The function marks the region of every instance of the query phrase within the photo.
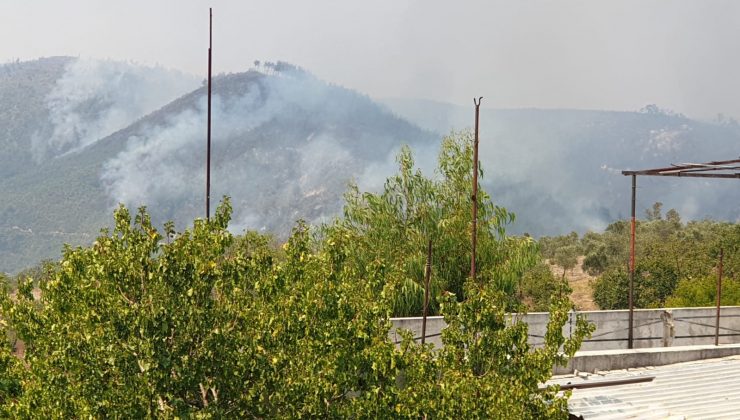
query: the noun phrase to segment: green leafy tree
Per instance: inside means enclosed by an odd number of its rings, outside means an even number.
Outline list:
[[[542,256],[552,265],[557,266],[562,270],[559,282],[557,283],[559,296],[566,296],[570,290],[565,276],[567,271],[575,268],[578,262],[578,258],[583,252],[581,243],[577,232],[572,232],[567,235],[552,237],[542,237],[539,242]]]
[[[583,237],[581,241],[584,255],[583,270],[593,276],[597,276],[603,273],[608,269],[619,265],[628,260],[628,247],[624,242],[629,240],[629,225],[624,221],[618,221],[609,225],[606,229],[604,233],[587,232]]]
[[[571,338],[561,335],[571,306],[564,300],[550,300],[551,318],[544,346],[533,350],[527,343],[527,325],[509,321],[507,316],[518,279],[537,257],[531,239],[506,237],[503,226],[514,217],[480,192],[480,274],[476,282],[468,281],[469,235],[470,135],[458,135],[444,140],[437,179],[429,179],[414,171],[410,150],[399,155],[400,174],[389,179],[382,194],[362,194],[351,188],[344,218],[313,233],[300,223],[287,243],[277,250],[271,238],[250,232],[236,239],[226,230],[231,210],[227,199],[211,221],[195,220],[193,228],[177,234],[169,223],[162,234],[155,229],[143,208],[132,218],[123,206],[115,212],[115,229],[103,232],[91,248],[66,248],[57,269],[39,281],[40,297],[32,294],[33,280],[23,280],[14,299],[7,291],[0,300],[1,316],[27,346],[22,364],[3,348],[0,368],[8,385],[1,392],[2,411],[10,417],[374,417],[438,417],[567,418],[567,394],[559,395],[555,386],[542,391],[538,386],[550,377],[553,364],[566,362],[593,328],[580,318]],[[417,291],[423,265],[423,245],[431,238],[435,245],[434,268],[438,309],[448,323],[439,349],[415,344],[408,333],[399,348],[389,341],[390,318],[405,290]]]
[[[226,230],[230,209],[226,201],[211,222],[196,221],[193,230],[181,233],[170,243],[165,243],[142,209],[132,223],[126,208],[117,210],[115,230],[100,237],[91,248],[66,249],[60,270],[52,280],[41,284],[42,294],[38,302],[30,292],[31,282],[23,283],[16,301],[5,295],[2,314],[27,345],[22,393],[9,409],[17,417],[181,417],[196,413],[208,416],[259,417],[336,415],[347,403],[346,394],[378,386],[370,376],[375,350],[393,354],[394,348],[387,340],[388,324],[380,269],[358,282],[350,268],[338,265],[342,252],[335,247],[313,254],[306,229],[300,226],[285,248],[285,262],[277,266],[261,238],[243,246],[255,252],[229,254],[234,239]]]
[[[11,418],[11,413],[8,409],[16,402],[20,395],[21,391],[21,387],[22,369],[21,362],[13,353],[9,340],[0,340],[0,416],[4,418]],[[7,328],[7,322],[0,318],[0,336],[7,337],[11,335]],[[0,272],[0,284],[3,288],[6,294],[8,291],[8,284],[9,280]]]
[[[652,206],[652,208],[646,210],[646,217],[648,221],[655,221],[662,220],[662,209],[663,203],[661,202],[655,202]]]
[[[431,239],[433,246],[431,296],[437,296],[442,292],[451,292],[461,300],[465,298],[464,283],[469,278],[470,252],[472,173],[472,136],[468,131],[451,135],[443,140],[438,160],[438,170],[434,177],[426,177],[415,167],[411,149],[403,148],[397,158],[400,172],[388,179],[381,193],[363,193],[353,184],[345,197],[344,217],[325,229],[352,238],[361,250],[352,255],[360,268],[376,260],[384,261],[387,270],[392,271],[402,278],[402,286],[399,292],[394,311],[397,316],[420,315],[423,303],[423,290],[427,243]],[[484,283],[491,283],[509,297],[508,309],[517,306],[516,292],[521,274],[537,261],[536,244],[528,237],[518,238],[505,235],[505,225],[514,220],[514,215],[504,208],[494,205],[486,192],[480,188],[478,195],[478,235],[477,258],[478,279]],[[440,308],[432,300],[431,312],[436,314]]]
[[[681,280],[673,293],[666,301],[666,306],[673,307],[695,307],[712,306],[716,305],[717,277],[714,275],[693,279],[687,279]],[[740,281],[730,278],[723,280],[722,286],[721,305],[730,305],[735,306],[740,305]]]
[[[640,308],[652,308],[665,306],[666,300],[673,292],[678,282],[678,278],[672,267],[660,261],[651,261],[638,263],[635,270],[634,289],[634,306]],[[594,301],[602,309],[623,309],[628,307],[629,301],[629,273],[624,269],[610,269],[592,283]]]
[[[612,309],[623,309],[628,307],[629,274],[623,269],[613,269],[607,271],[591,283],[594,301],[600,308],[605,310]],[[637,295],[636,289],[634,294]]]
[[[510,327],[505,327],[507,320],[503,309],[507,297],[492,287],[475,285],[468,293],[468,299],[460,304],[449,294],[442,302],[442,311],[449,326],[442,334],[444,347],[437,352],[429,353],[430,347],[413,346],[407,337],[401,347],[402,353],[414,355],[403,371],[403,385],[393,413],[383,413],[383,417],[424,418],[549,418],[568,418],[566,393],[563,398],[557,397],[556,388],[549,388],[539,393],[536,387],[551,376],[553,363],[564,363],[566,358],[572,356],[582,340],[594,328],[579,316],[575,334],[566,340],[559,329],[569,317],[565,309],[571,306],[564,300],[554,301],[545,339],[545,347],[532,350],[527,344],[527,329],[525,324],[517,323]]]
[[[707,222],[702,222],[697,225],[706,227],[703,231],[709,230],[714,232],[706,236],[710,238],[708,244],[698,244],[705,251],[706,255],[702,262],[695,265],[706,265],[712,268],[702,270],[707,274],[697,276],[696,274],[681,279],[678,285],[666,302],[668,306],[686,307],[705,306],[712,306],[716,304],[716,285],[719,268],[720,251],[723,257],[723,275],[721,305],[740,305],[740,243],[740,225],[724,224],[707,224]],[[696,232],[690,236],[697,237]],[[697,228],[694,223],[692,228]]]
[[[679,213],[674,209],[670,209],[666,214],[666,220],[672,223],[677,227],[680,227],[681,221],[681,219]]]
[[[673,209],[667,211],[665,220],[660,216],[661,204],[657,202],[648,213],[651,220],[636,222],[636,255],[637,265],[635,284],[635,295],[640,294],[641,298],[634,300],[637,307],[650,307],[674,304],[677,300],[667,300],[674,292],[680,281],[705,278],[716,272],[720,250],[724,250],[725,277],[735,279],[740,271],[740,224],[707,220],[681,223],[680,215]],[[626,308],[627,304],[627,283],[625,279],[627,266],[629,260],[630,224],[626,221],[617,221],[608,226],[604,233],[589,232],[580,240],[585,255],[583,267],[589,274],[601,277],[591,284],[595,299],[602,309]],[[715,292],[707,289],[705,294]]]
[[[555,298],[569,295],[573,291],[566,282],[554,276],[549,265],[545,262],[541,262],[536,265],[525,272],[521,281],[521,298],[529,310],[536,311],[547,311]]]
[[[34,266],[25,269],[9,279],[8,283],[11,289],[15,289],[19,283],[30,279],[36,285],[53,277],[54,273],[58,268],[58,264],[56,262],[49,260],[44,260]]]
[[[238,247],[226,228],[231,212],[226,200],[210,221],[196,220],[192,228],[167,239],[155,229],[142,208],[132,220],[126,208],[116,210],[114,230],[103,233],[90,248],[67,249],[52,279],[41,282],[41,297],[34,297],[31,280],[22,282],[14,299],[6,292],[0,300],[1,318],[27,343],[24,363],[18,363],[6,348],[0,349],[0,409],[11,418],[125,417],[276,418],[315,417],[421,418],[430,417],[567,418],[566,399],[553,387],[541,392],[537,386],[550,377],[552,365],[570,357],[593,328],[580,318],[572,338],[561,335],[570,307],[565,301],[554,301],[544,347],[533,349],[528,346],[526,324],[507,325],[506,296],[492,281],[464,285],[467,299],[461,303],[451,292],[443,296],[440,309],[449,325],[442,338],[444,346],[437,350],[413,343],[408,333],[399,349],[388,340],[394,292],[404,277],[381,259],[365,262],[353,256],[366,249],[343,230],[324,231],[319,243],[312,240],[308,227],[299,223],[278,259],[264,238],[249,233]]]

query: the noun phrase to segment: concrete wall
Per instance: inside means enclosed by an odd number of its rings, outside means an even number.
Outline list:
[[[642,309],[634,311],[634,348],[646,348],[714,344],[716,308],[665,308],[663,309]],[[611,311],[591,311],[577,312],[596,325],[596,329],[591,338],[583,343],[581,350],[606,350],[627,348],[629,310],[613,310]],[[723,307],[721,311],[720,326],[720,344],[740,343],[740,307]],[[542,345],[549,315],[545,313],[530,313],[519,317],[529,325],[529,343],[535,346]],[[422,318],[418,317],[412,318],[392,318],[393,327],[389,335],[392,341],[400,342],[401,338],[396,330],[400,328],[410,330],[418,341],[421,335]],[[426,341],[437,345],[441,344],[440,334],[445,325],[443,317],[427,317],[427,326]],[[576,312],[571,312],[569,321],[564,328],[564,333],[567,337],[575,326]]]
[[[711,345],[699,345],[633,349],[629,350],[617,349],[612,350],[582,351],[577,352],[574,358],[570,359],[566,366],[554,366],[554,374],[559,375],[571,374],[575,372],[594,372],[652,366],[660,366],[691,361],[711,359],[740,355],[740,344],[728,344],[717,346]]]

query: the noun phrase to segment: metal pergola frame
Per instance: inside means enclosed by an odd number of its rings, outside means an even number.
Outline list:
[[[622,171],[623,175],[632,177],[631,214],[630,252],[629,271],[629,316],[628,339],[628,348],[633,349],[634,305],[633,298],[634,286],[635,260],[636,198],[636,182],[637,176],[661,176],[728,179],[740,179],[740,158],[731,160],[702,163],[691,163],[673,164],[669,167],[641,170],[628,170]],[[719,299],[717,309],[717,329],[719,324]]]

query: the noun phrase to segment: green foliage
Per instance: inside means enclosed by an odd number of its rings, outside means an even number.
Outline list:
[[[577,232],[571,232],[570,234],[561,236],[551,237],[544,236],[539,240],[539,244],[542,256],[547,259],[551,260],[558,265],[571,268],[577,264],[576,258],[581,253],[581,246]]]
[[[649,221],[653,221],[662,220],[662,210],[663,202],[655,202],[651,209],[647,209],[645,213],[646,213],[646,219]],[[676,210],[672,209],[674,212]]]
[[[653,308],[665,306],[666,301],[677,285],[678,279],[672,267],[655,260],[641,263],[636,266],[634,284],[634,306],[640,308]],[[623,309],[628,307],[629,274],[626,270],[617,268],[606,272],[592,283],[593,294],[594,300],[601,309]]]
[[[712,306],[716,304],[716,284],[718,273],[718,261],[722,250],[722,262],[723,276],[721,298],[721,305],[740,305],[740,224],[720,224],[714,225],[705,221],[698,225],[686,237],[694,239],[704,239],[707,243],[700,246],[706,253],[703,259],[704,275],[697,275],[693,273],[689,276],[682,279],[673,293],[666,301],[666,305],[679,307]],[[698,227],[705,227],[699,231]]]
[[[736,279],[740,273],[740,224],[706,220],[682,224],[680,216],[674,209],[669,210],[663,219],[661,203],[655,203],[647,213],[648,221],[638,221],[636,227],[636,241],[635,306],[644,308],[689,303],[683,298],[692,293],[705,296],[716,293],[705,282],[691,283],[696,279],[706,278],[716,272],[720,250],[724,250],[724,270],[727,278]],[[627,267],[629,259],[630,223],[626,221],[617,221],[608,226],[604,233],[587,233],[579,240],[575,234],[552,238],[545,237],[540,240],[543,256],[553,261],[561,254],[561,261],[569,262],[564,256],[580,250],[584,255],[583,270],[599,278],[592,282],[594,301],[603,309],[622,309],[628,306],[628,278]],[[668,299],[681,281],[685,281],[684,290],[674,299]],[[687,291],[700,286],[707,288],[700,293]]]
[[[574,268],[578,262],[578,258],[582,253],[582,248],[577,232],[571,232],[570,234],[556,237],[544,237],[540,239],[539,243],[542,255],[545,258],[552,264],[556,265],[562,268],[561,282],[565,282],[565,277],[566,271]]]
[[[10,418],[10,412],[8,409],[17,399],[20,395],[21,391],[21,380],[22,376],[21,361],[12,354],[12,349],[8,340],[0,339],[0,416],[3,418]],[[8,294],[8,279],[0,272],[0,285],[4,294]],[[7,322],[0,318],[0,337],[6,337],[10,336],[7,330]]]
[[[230,259],[237,258],[242,258],[248,261],[253,259],[259,264],[265,264],[270,265],[279,261],[284,261],[285,257],[284,251],[279,247],[275,238],[267,234],[261,234],[255,231],[246,231],[243,235],[234,237],[233,241],[230,246],[226,249],[225,257]]]
[[[436,350],[413,343],[408,335],[399,349],[388,340],[393,299],[405,277],[384,259],[362,260],[356,256],[367,249],[344,229],[323,230],[319,243],[312,240],[308,227],[300,223],[280,253],[269,244],[271,239],[252,233],[236,239],[226,230],[231,208],[225,200],[210,222],[196,220],[192,229],[175,235],[158,233],[143,208],[132,218],[126,208],[116,210],[114,230],[104,231],[91,248],[66,249],[58,270],[40,283],[41,297],[34,297],[31,280],[22,282],[14,299],[6,291],[0,299],[1,316],[26,344],[25,360],[20,364],[5,347],[0,354],[0,413],[15,418],[140,417],[261,418],[314,417],[419,418],[424,417],[567,418],[566,396],[558,396],[555,388],[540,392],[537,386],[550,377],[552,365],[572,355],[592,328],[580,317],[572,339],[561,335],[570,308],[565,301],[554,301],[544,348],[529,348],[525,323],[507,324],[507,297],[492,281],[464,285],[467,299],[460,303],[454,294],[444,293],[440,307],[450,327],[443,333],[444,348]]]
[[[448,324],[442,335],[444,346],[438,353],[429,353],[429,347],[414,346],[407,337],[400,348],[403,354],[412,356],[403,369],[403,383],[393,413],[383,413],[379,417],[430,418],[567,418],[567,394],[563,398],[557,397],[555,387],[539,392],[537,386],[551,377],[553,363],[564,363],[566,358],[572,356],[584,337],[594,330],[580,315],[577,320],[576,332],[572,338],[565,339],[560,330],[567,320],[569,305],[566,300],[554,301],[545,339],[546,343],[543,348],[531,349],[527,344],[527,326],[516,322],[508,328],[505,310],[507,297],[492,286],[471,285],[466,302],[458,303],[453,295],[446,295],[442,302],[442,311]]]
[[[595,252],[588,255],[584,257],[583,264],[583,270],[589,274],[593,276],[601,274],[607,269],[608,265],[608,259],[606,251],[602,248]]]
[[[410,149],[404,148],[398,156],[399,173],[386,181],[383,191],[377,194],[360,192],[353,184],[345,196],[344,218],[325,228],[328,233],[350,237],[359,249],[351,255],[358,267],[364,267],[375,261],[384,261],[388,272],[402,279],[402,285],[393,313],[400,316],[421,314],[423,302],[423,284],[427,242],[432,239],[433,246],[431,295],[435,296],[444,291],[452,293],[462,301],[465,297],[464,283],[469,278],[470,256],[472,173],[472,136],[468,131],[444,138],[439,156],[437,175],[433,178],[425,177],[415,166]],[[478,195],[478,216],[477,270],[479,282],[493,284],[509,297],[509,308],[516,305],[515,297],[518,281],[524,271],[536,262],[536,244],[529,238],[505,237],[505,225],[514,220],[514,215],[503,208],[493,204],[488,194],[480,188]],[[432,300],[430,313],[438,313],[440,307]]]
[[[0,345],[0,415],[3,418],[10,418],[12,412],[9,408],[15,404],[21,394],[22,386],[21,384],[23,371],[20,360],[12,354],[9,344],[4,339]]]
[[[10,277],[7,282],[11,290],[13,290],[21,283],[29,280],[33,282],[34,286],[38,286],[39,283],[50,280],[59,266],[57,262],[50,260],[45,260],[34,266],[24,269],[15,275]]]
[[[225,229],[230,210],[228,202],[221,206],[212,222],[196,221],[193,230],[184,232],[168,245],[151,225],[147,214],[140,210],[132,226],[127,209],[118,209],[113,234],[101,236],[91,249],[66,249],[62,268],[53,280],[43,284],[39,304],[21,287],[17,303],[6,297],[3,303],[3,314],[27,344],[26,360],[29,365],[21,398],[12,409],[18,416],[64,417],[106,417],[185,416],[196,412],[210,416],[269,417],[291,414],[308,416],[335,412],[331,402],[358,388],[357,382],[368,381],[368,357],[362,350],[375,344],[393,350],[387,339],[387,316],[382,309],[384,301],[376,296],[382,279],[378,274],[359,281],[346,281],[349,272],[333,263],[341,258],[335,249],[312,255],[306,229],[300,226],[285,248],[286,262],[275,266],[262,238],[247,244],[254,235],[244,237],[241,246],[255,251],[248,255],[237,253],[226,255],[235,241]]]
[[[629,274],[624,270],[614,269],[606,272],[597,279],[591,283],[594,301],[601,309],[622,309],[628,307],[629,297],[628,298],[629,282]],[[636,289],[634,294],[637,295]]]
[[[680,281],[674,292],[666,301],[666,305],[670,307],[693,307],[712,306],[716,305],[717,292],[717,274],[694,279],[685,279]],[[740,279],[733,279],[723,279],[721,297],[721,305],[730,305],[735,306],[740,305]]]
[[[570,295],[572,290],[566,281],[556,278],[547,263],[541,262],[536,265],[525,272],[521,281],[521,295],[528,309],[534,311],[547,311],[554,299],[559,298],[561,299]]]
[[[614,268],[625,264],[629,256],[628,252],[629,248],[629,235],[630,227],[628,222],[624,221],[618,221],[609,225],[603,234],[591,232],[584,234],[581,240],[584,255],[583,270],[593,276],[600,275],[610,268]]]

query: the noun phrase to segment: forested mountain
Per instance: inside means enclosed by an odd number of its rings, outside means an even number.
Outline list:
[[[51,118],[58,85],[77,67],[75,60],[65,59],[60,75],[35,102],[23,103],[16,94],[2,96],[2,101],[20,101],[19,108],[43,108],[31,129],[14,137],[25,152],[23,165],[0,178],[0,192],[5,199],[0,204],[0,271],[12,272],[46,257],[58,256],[63,242],[78,244],[89,242],[100,227],[109,225],[111,210],[119,201],[131,206],[147,205],[157,225],[173,219],[180,229],[186,221],[204,215],[206,88],[202,86],[170,102],[162,101],[161,108],[145,116],[154,100],[145,95],[156,83],[166,84],[156,70],[126,69],[115,73],[106,68],[86,70],[86,77],[95,80],[84,99],[57,112],[62,116]],[[394,155],[402,143],[435,147],[438,137],[394,116],[361,94],[322,82],[296,67],[282,63],[267,63],[247,72],[217,76],[213,83],[213,105],[212,209],[224,194],[231,195],[235,210],[232,228],[237,231],[248,228],[287,234],[297,218],[315,222],[335,215],[341,210],[341,198],[351,178],[366,188],[381,186],[385,175],[395,169]],[[130,121],[121,126],[120,122],[130,116]]]
[[[0,98],[1,102],[0,123],[0,177],[5,178],[25,169],[32,161],[32,153],[31,142],[33,134],[41,123],[45,125],[49,123],[50,118],[46,100],[53,89],[56,82],[64,74],[65,68],[73,59],[66,57],[54,57],[28,62],[10,63],[0,66]]]
[[[29,170],[29,164],[40,164],[65,154],[75,152],[120,129],[198,86],[198,78],[179,72],[160,68],[113,61],[80,59],[69,57],[49,57],[27,62],[8,63],[0,66],[0,98],[2,105],[0,116],[0,174],[4,177]]]
[[[58,258],[62,243],[81,244],[90,242],[100,227],[109,225],[111,211],[120,201],[130,206],[147,205],[157,225],[172,218],[178,227],[204,214],[206,93],[201,79],[174,71],[125,63],[60,57],[0,65],[0,271],[13,272],[47,258]],[[214,77],[212,209],[224,193],[232,196],[235,210],[231,228],[237,232],[249,228],[285,235],[299,217],[313,223],[339,214],[347,184],[353,178],[363,190],[377,190],[396,168],[395,157],[402,143],[410,145],[418,165],[428,173],[433,167],[442,134],[472,126],[472,108],[417,101],[386,101],[384,106],[359,93],[321,81],[297,67],[283,63],[258,63],[250,71]],[[703,161],[740,156],[740,129],[735,121],[701,122],[648,106],[641,112],[546,110],[482,110],[481,158],[488,171],[483,182],[495,201],[518,214],[513,232],[550,235],[601,228],[629,212],[629,180],[618,171],[666,165],[672,162]],[[685,220],[707,216],[734,221],[740,217],[740,191],[734,180],[702,181],[640,178],[638,205],[642,210],[657,201],[679,210]]]
[[[198,86],[198,79],[190,75],[157,67],[148,67],[130,63],[62,57],[50,57],[27,62],[6,63],[0,67],[0,191],[2,198],[0,202],[0,271],[13,271],[37,262],[41,258],[58,257],[63,243],[86,244],[107,219],[103,216],[110,206],[102,193],[97,167],[111,156],[91,149],[96,142]]]

